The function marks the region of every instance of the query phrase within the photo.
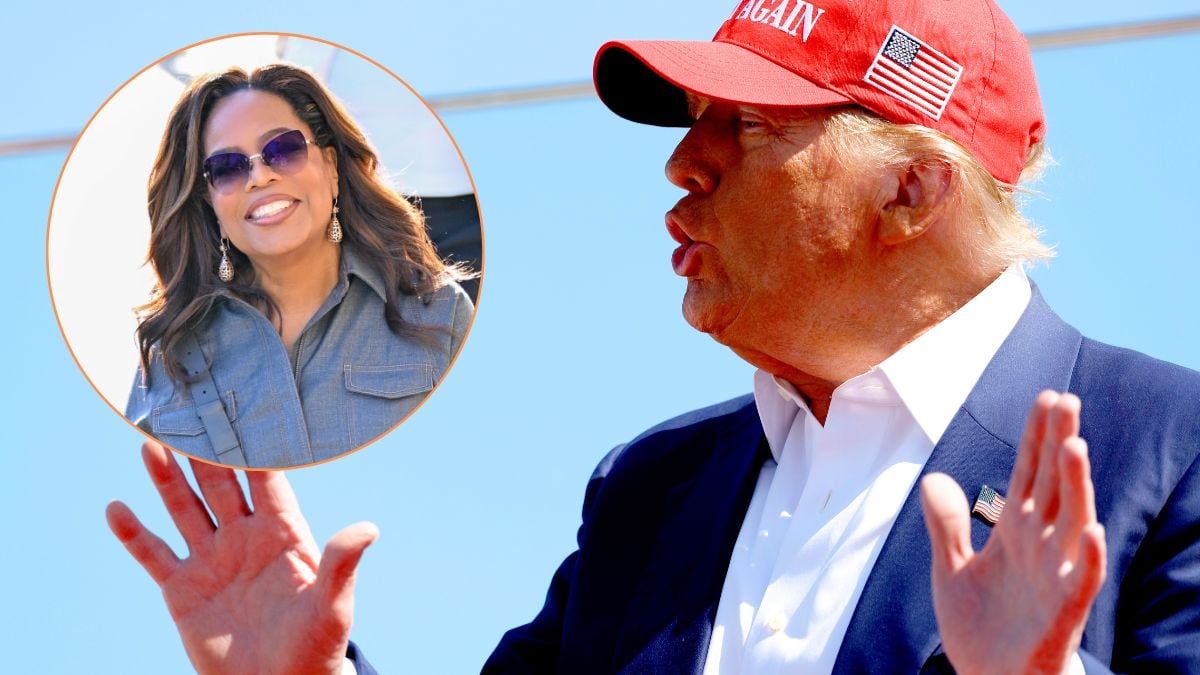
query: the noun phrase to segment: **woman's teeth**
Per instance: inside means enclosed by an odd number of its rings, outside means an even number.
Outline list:
[[[255,220],[273,216],[285,210],[290,206],[292,202],[287,200],[281,200],[266,204],[255,209],[250,214],[250,218]]]

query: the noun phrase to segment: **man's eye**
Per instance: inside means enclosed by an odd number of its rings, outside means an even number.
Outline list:
[[[754,131],[762,128],[764,125],[761,120],[753,118],[740,118],[736,120],[736,125],[739,130],[746,131]]]

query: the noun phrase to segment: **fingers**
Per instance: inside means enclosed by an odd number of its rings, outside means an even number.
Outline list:
[[[1019,446],[1017,461],[1010,484],[1010,498],[1019,504],[1032,497],[1032,490],[1040,455],[1041,441],[1044,436],[1050,412],[1060,396],[1056,391],[1047,390],[1040,393],[1030,410]]]
[[[192,472],[208,506],[217,520],[218,526],[228,524],[233,521],[250,515],[250,510],[240,485],[233,470],[216,466],[191,459]]]
[[[1060,504],[1059,455],[1067,439],[1078,436],[1079,428],[1080,400],[1074,394],[1064,393],[1057,400],[1049,413],[1045,431],[1040,444],[1038,461],[1032,494],[1037,510],[1041,512],[1042,522],[1049,523],[1056,518]]]
[[[1106,577],[1106,553],[1105,532],[1103,526],[1098,523],[1093,523],[1084,528],[1078,539],[1078,554],[1066,578],[1072,601],[1064,608],[1072,616],[1064,617],[1065,620],[1081,623],[1086,619],[1092,603]]]
[[[1030,518],[1002,518],[1000,527],[1023,521],[1039,538],[1022,549],[1031,552],[1042,551],[1058,565],[1068,601],[1063,605],[1064,620],[1072,623],[1083,621],[1106,575],[1106,551],[1103,528],[1097,521],[1094,486],[1091,480],[1087,444],[1079,435],[1081,403],[1076,395],[1046,391],[1041,393],[1030,412],[1010,487],[1011,495],[1021,500],[1022,510]],[[1032,505],[1032,511],[1025,511],[1027,503]]]
[[[1072,573],[1079,573],[1078,582],[1080,591],[1090,599],[1094,597],[1106,578],[1106,553],[1105,530],[1099,523],[1093,523],[1084,529],[1080,536],[1079,545],[1079,554],[1075,568]]]
[[[247,471],[247,480],[254,510],[261,514],[265,513],[274,515],[285,514],[299,514],[300,510],[298,502],[293,491],[283,472],[277,471]]]
[[[128,507],[119,501],[113,501],[106,507],[106,519],[110,529],[123,544],[136,561],[143,567],[156,583],[161,585],[171,576],[180,561],[165,542],[145,528]]]
[[[335,534],[326,545],[317,574],[318,578],[317,583],[321,596],[328,606],[343,610],[349,615],[352,610],[354,585],[357,567],[365,549],[375,541],[379,534],[377,527],[370,522],[360,522],[349,526]]]
[[[1096,522],[1096,513],[1094,500],[1094,489],[1090,476],[1090,465],[1087,454],[1087,445],[1081,438],[1071,437],[1066,440],[1058,450],[1059,472],[1060,509],[1055,522],[1055,536],[1064,548],[1066,559],[1076,558],[1076,543],[1084,529]]]
[[[142,445],[143,462],[171,517],[191,551],[195,551],[204,545],[211,537],[215,528],[202,502],[189,485],[182,471],[169,452],[158,443],[148,441]]]
[[[932,473],[923,478],[920,485],[920,495],[927,528],[930,535],[935,572],[940,568],[953,572],[959,569],[970,560],[974,553],[970,540],[970,517],[965,496],[956,482],[946,474]]]

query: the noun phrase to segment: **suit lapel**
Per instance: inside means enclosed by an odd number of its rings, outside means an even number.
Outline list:
[[[971,504],[984,483],[1007,495],[1009,479],[1028,408],[1042,389],[1066,390],[1081,340],[1079,333],[1053,314],[1035,287],[1029,306],[998,351],[934,449],[922,473],[943,472],[957,480]],[[917,672],[927,665],[930,670],[949,666],[943,660],[926,662],[941,646],[933,609],[930,576],[930,546],[920,507],[917,485],[909,494],[869,576],[846,633],[834,667],[834,673],[891,672]],[[992,528],[975,516],[971,523],[971,539],[977,551],[982,548]]]
[[[940,642],[933,610],[930,577],[930,543],[925,527],[915,486],[907,498],[871,572],[853,615],[835,663],[834,673],[893,672],[918,672]],[[984,483],[1005,494],[1016,451],[981,428],[964,409],[960,408],[921,473],[940,472],[953,476],[963,488],[970,503]],[[978,550],[986,540],[990,526],[973,517],[971,527],[972,542]]]
[[[677,490],[678,508],[667,516],[640,580],[627,622],[618,638],[615,663],[622,672],[698,672],[702,669],[730,556],[763,462],[770,453],[753,402],[740,411],[737,418],[716,437],[708,467],[693,480]]]

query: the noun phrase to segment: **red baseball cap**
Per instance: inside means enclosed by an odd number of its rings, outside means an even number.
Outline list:
[[[897,124],[917,124],[942,132],[969,149],[996,179],[1015,185],[1033,145],[1044,137],[1044,118],[1027,41],[992,0],[742,0],[711,41],[613,41],[600,47],[594,65],[594,82],[600,98],[613,112],[632,121],[663,126],[690,126],[685,91],[713,99],[763,106],[820,107],[857,104]]]

